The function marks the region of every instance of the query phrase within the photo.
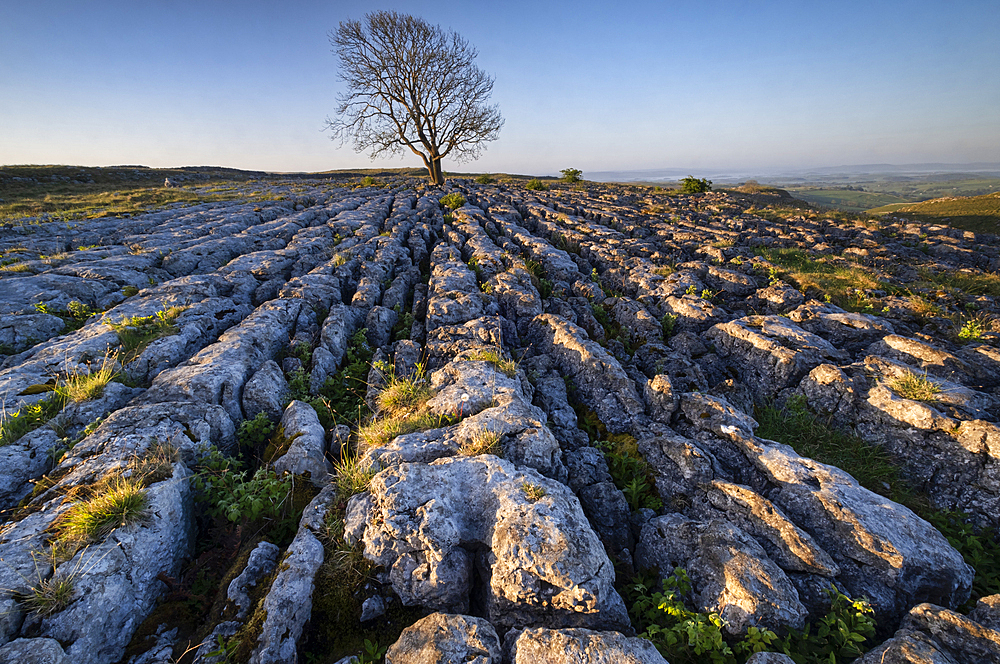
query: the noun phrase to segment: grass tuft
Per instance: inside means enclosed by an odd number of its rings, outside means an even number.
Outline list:
[[[888,382],[888,386],[898,395],[904,398],[929,403],[938,402],[938,397],[942,392],[941,387],[925,375],[919,375],[909,371]]]
[[[75,590],[72,576],[57,574],[48,579],[42,579],[25,593],[17,596],[18,602],[36,615],[42,617],[50,616],[66,608],[73,599]]]
[[[544,487],[526,481],[522,483],[521,488],[526,498],[531,502],[535,502],[546,496],[547,492]]]
[[[475,361],[484,361],[490,363],[499,371],[509,377],[514,377],[517,373],[518,367],[518,363],[512,359],[503,358],[502,354],[495,350],[480,350],[469,355],[468,359]]]
[[[74,504],[55,524],[57,539],[67,543],[81,543],[100,540],[118,528],[137,523],[145,519],[148,511],[148,498],[142,478],[126,478],[115,475],[95,486],[90,498]]]
[[[477,456],[483,454],[490,454],[499,456],[500,452],[500,442],[503,436],[500,432],[491,430],[486,428],[482,428],[473,433],[472,437],[462,443],[459,452],[463,456]]]
[[[117,323],[108,323],[118,335],[123,355],[122,364],[126,364],[138,358],[149,344],[161,338],[177,334],[179,329],[173,322],[187,307],[171,307],[168,309],[159,311],[149,316],[135,316],[124,319]]]

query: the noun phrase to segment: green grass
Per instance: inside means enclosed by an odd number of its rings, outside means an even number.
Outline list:
[[[887,213],[899,217],[903,217],[918,223],[947,225],[955,228],[986,233],[1000,233],[1000,192],[978,196],[941,198],[917,203],[904,203],[879,207],[869,210],[873,214]]]
[[[970,272],[951,270],[936,272],[922,268],[918,269],[919,279],[918,285],[932,286],[939,286],[951,291],[968,296],[988,295],[992,297],[1000,297],[1000,274],[987,272]]]
[[[901,478],[895,461],[885,450],[852,434],[832,427],[830,422],[808,411],[802,399],[792,398],[784,409],[773,404],[757,405],[754,416],[760,424],[756,436],[789,445],[800,455],[840,468],[851,475],[864,487],[898,502],[912,502],[912,494]]]
[[[850,311],[862,311],[866,309],[866,303],[860,301],[854,291],[877,289],[884,287],[883,283],[874,277],[868,269],[844,259],[835,259],[827,256],[813,257],[801,249],[767,248],[760,247],[754,250],[779,268],[779,275],[800,290],[807,293],[809,289],[819,290],[819,300],[828,295],[834,304]]]
[[[179,333],[179,329],[173,322],[187,307],[171,307],[149,316],[136,316],[125,318],[118,322],[106,321],[118,335],[122,350],[122,365],[126,364],[138,358],[148,345],[158,339]]]
[[[42,426],[58,414],[65,404],[65,398],[57,392],[52,395],[34,404],[22,406],[19,410],[9,414],[5,414],[0,422],[0,447],[14,442],[26,434]]]

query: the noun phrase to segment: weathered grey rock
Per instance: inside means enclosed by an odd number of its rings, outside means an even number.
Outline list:
[[[833,416],[836,422],[846,424],[854,421],[857,416],[857,402],[864,388],[856,379],[850,377],[841,369],[831,364],[821,364],[810,371],[795,389],[795,393],[802,395],[805,399],[807,407],[814,413],[824,416]]]
[[[248,419],[252,419],[261,412],[265,412],[272,421],[281,417],[283,411],[282,406],[288,390],[288,384],[282,371],[275,361],[269,359],[262,364],[247,382],[244,388],[242,398],[242,408]]]
[[[14,506],[32,492],[32,480],[40,477],[52,467],[52,453],[62,444],[57,434],[51,428],[42,428],[29,433],[17,441],[0,447],[0,466],[5,470],[0,476],[0,510],[5,510]]]
[[[665,664],[665,661],[650,641],[636,637],[628,637],[616,632],[600,632],[581,628],[560,629],[530,628],[522,631],[509,633],[505,640],[504,648],[511,664]]]
[[[595,342],[588,339],[585,331],[571,323],[551,314],[543,314],[536,317],[531,324],[528,338],[533,345],[533,352],[548,354],[553,357],[568,378],[572,380],[579,398],[589,407],[594,410],[610,432],[626,432],[644,412],[644,407],[634,384],[616,359]]]
[[[992,595],[978,599],[975,607],[968,615],[969,619],[979,623],[985,627],[998,631],[1000,631],[1000,595]]]
[[[741,381],[747,384],[759,398],[766,398],[789,386],[796,384],[814,367],[831,361],[844,362],[849,359],[847,355],[822,338],[805,330],[778,316],[751,316],[714,326],[705,334],[706,338],[714,342],[718,352],[737,373]]]
[[[399,639],[388,648],[385,655],[386,664],[501,664],[501,645],[495,629],[486,619],[469,616],[439,613],[432,613],[403,630]]]
[[[912,608],[903,621],[894,637],[855,661],[861,664],[920,664],[927,663],[958,664],[966,662],[1000,662],[1000,632],[986,627],[956,612],[928,603],[922,603]]]
[[[324,559],[324,549],[317,536],[328,509],[336,496],[334,485],[328,485],[305,508],[296,535],[282,559],[280,570],[261,606],[266,615],[256,646],[250,658],[251,664],[263,664],[292,663],[298,661],[297,645],[306,623],[310,620],[316,573]]]
[[[706,518],[721,512],[727,520],[755,538],[764,548],[770,558],[786,571],[805,572],[834,578],[841,572],[828,553],[816,544],[812,537],[797,526],[772,503],[747,487],[715,479],[711,484],[701,486],[704,492],[694,504],[694,513],[701,513]],[[701,504],[711,509],[698,510]]]
[[[142,399],[147,403],[170,401],[196,401],[223,406],[233,422],[244,419],[240,397],[246,382],[255,370],[272,357],[291,335],[301,304],[301,300],[274,300],[259,307],[242,323],[224,333],[218,342],[207,347],[179,366],[160,373]]]
[[[775,486],[767,497],[830,554],[841,570],[839,579],[853,596],[867,596],[879,614],[892,619],[917,602],[932,600],[943,605],[958,606],[969,596],[973,571],[937,530],[905,508],[863,488],[849,475],[838,469],[800,456],[787,446],[746,436],[735,428],[729,435],[754,465],[762,471]]]
[[[532,470],[520,470],[509,462],[487,455],[477,457],[440,459],[430,464],[401,464],[378,473],[370,484],[374,505],[364,533],[365,555],[370,560],[389,569],[393,588],[406,605],[421,605],[435,610],[467,610],[471,575],[476,572],[489,580],[484,589],[486,614],[492,624],[510,626],[537,623],[571,625],[622,625],[628,622],[621,599],[613,589],[614,570],[575,497],[565,485],[546,478]],[[533,501],[522,487],[526,482],[542,488],[547,495]],[[472,555],[465,546],[483,547],[483,553]]]
[[[663,374],[658,374],[644,384],[643,396],[648,412],[652,418],[666,424],[670,422],[673,415],[676,411],[680,400],[671,383],[669,375]]]
[[[746,296],[754,293],[757,288],[757,284],[754,278],[741,272],[720,267],[713,265],[709,265],[705,279],[706,283],[713,289],[741,296]]]
[[[353,307],[338,303],[331,307],[321,329],[320,344],[326,348],[333,356],[335,366],[339,367],[346,354],[350,339],[361,327],[365,319],[366,312]]]
[[[34,313],[36,314],[10,314],[0,315],[0,344],[11,349],[15,352],[19,352],[38,342],[47,340],[61,333],[65,326],[64,320],[49,314]]]
[[[641,539],[636,549],[636,564],[642,568],[658,568],[665,577],[677,566],[686,569],[692,581],[695,600],[700,610],[719,613],[725,622],[724,631],[735,636],[745,633],[749,626],[756,625],[778,631],[787,626],[801,628],[808,612],[799,600],[798,593],[785,574],[767,555],[756,541],[734,525],[723,520],[697,522],[676,514],[653,518],[642,529]]]
[[[154,484],[147,489],[149,504],[147,522],[117,529],[104,541],[81,550],[72,559],[57,566],[55,574],[77,574],[74,586],[77,598],[63,611],[42,619],[39,626],[39,634],[59,641],[72,661],[84,664],[116,661],[122,657],[135,629],[154,608],[162,591],[162,583],[157,579],[158,574],[176,575],[193,542],[193,516],[188,478],[190,473],[183,464],[177,463],[172,478]]]
[[[398,314],[393,310],[380,306],[376,306],[369,311],[366,319],[365,326],[367,330],[367,339],[370,346],[374,348],[380,348],[389,344],[392,330],[398,319]]]
[[[756,292],[756,298],[762,302],[767,308],[769,312],[776,314],[784,313],[801,305],[804,301],[804,297],[801,292],[782,282],[776,284],[772,284],[767,287]]]
[[[747,664],[794,664],[794,660],[789,656],[782,653],[766,652],[758,652],[750,656],[747,660]]]
[[[54,639],[46,638],[20,638],[0,646],[0,664],[70,664],[73,660],[67,656],[59,642]]]
[[[280,550],[276,545],[263,540],[251,553],[245,567],[241,573],[230,582],[227,591],[227,598],[237,607],[236,620],[245,620],[251,607],[251,599],[248,591],[274,570]]]
[[[325,432],[313,407],[305,402],[293,400],[284,411],[279,426],[283,431],[285,438],[290,441],[287,451],[273,462],[275,472],[309,476],[314,485],[322,486],[328,483],[334,466],[326,459],[326,445]]]
[[[848,312],[830,303],[821,303],[813,300],[788,313],[788,317],[803,329],[826,339],[836,346],[853,355],[875,340],[894,334],[893,326],[882,317],[866,314]]]
[[[668,502],[673,498],[680,495],[693,495],[699,486],[712,481],[715,475],[712,457],[698,446],[695,442],[682,436],[666,434],[664,435],[643,437],[638,440],[637,446],[640,453],[653,469],[657,489],[661,497]]]

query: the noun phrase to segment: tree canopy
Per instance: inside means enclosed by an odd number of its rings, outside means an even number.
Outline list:
[[[441,160],[446,157],[458,161],[472,160],[480,156],[487,142],[496,140],[504,122],[497,105],[488,104],[494,79],[475,65],[476,49],[454,31],[447,32],[416,17],[389,11],[376,11],[366,15],[362,21],[345,20],[328,36],[340,63],[340,78],[347,84],[346,91],[338,96],[337,118],[327,120],[327,125],[342,143],[351,142],[358,153],[369,150],[372,159],[384,154],[404,153],[409,150],[421,157],[433,183],[444,183]]]

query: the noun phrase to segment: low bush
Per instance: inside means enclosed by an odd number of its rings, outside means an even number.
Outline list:
[[[212,517],[223,517],[233,523],[263,519],[278,521],[293,517],[286,508],[290,507],[293,482],[292,477],[279,477],[274,471],[264,467],[259,468],[248,478],[249,471],[241,471],[236,460],[224,455],[216,448],[211,448],[203,460],[198,473],[194,476],[193,484],[197,492],[197,500],[207,504],[207,514]]]
[[[693,194],[704,193],[710,191],[712,186],[712,181],[705,179],[699,179],[689,176],[681,180],[681,193],[688,194]]]
[[[568,168],[567,169],[563,169],[559,172],[563,175],[563,180],[568,183],[576,183],[580,181],[582,175],[582,171],[578,169]]]
[[[455,210],[465,205],[467,200],[458,192],[452,192],[441,197],[439,201],[441,206],[451,210]]]
[[[531,179],[525,186],[526,189],[534,191],[548,191],[550,188],[539,179]]]

